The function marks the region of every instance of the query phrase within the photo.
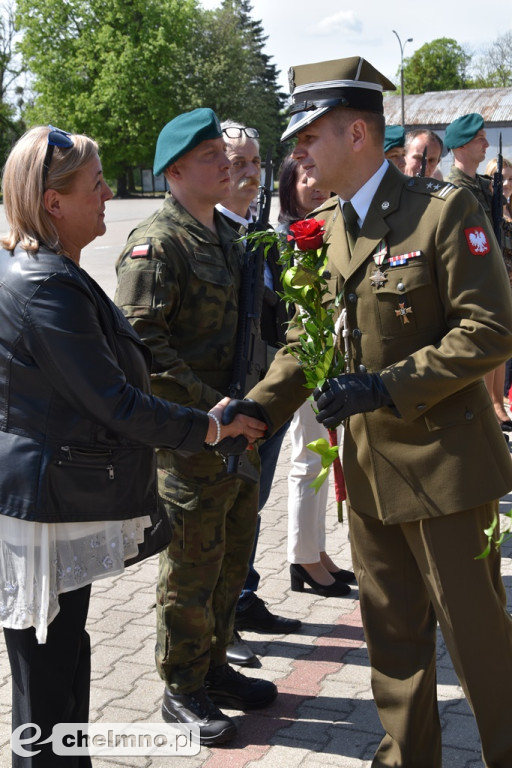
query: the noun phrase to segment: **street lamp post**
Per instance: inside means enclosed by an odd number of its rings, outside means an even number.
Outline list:
[[[401,122],[403,127],[405,124],[405,116],[404,93],[404,88],[403,65],[403,54],[405,46],[408,42],[412,42],[414,40],[412,38],[408,38],[403,45],[398,34],[395,30],[392,30],[396,37],[399,43],[400,48],[401,62],[400,71],[401,93]]]

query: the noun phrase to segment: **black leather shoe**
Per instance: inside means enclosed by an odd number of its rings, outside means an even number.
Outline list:
[[[341,569],[337,571],[332,571],[328,572],[336,579],[334,580],[344,583],[352,583],[356,581],[355,575],[352,571]]]
[[[189,694],[174,694],[166,687],[163,698],[162,715],[165,722],[172,723],[191,723],[200,725],[200,743],[206,746],[224,743],[233,739],[237,730],[234,721],[222,712],[209,697],[204,686]]]
[[[323,585],[315,581],[310,575],[305,568],[297,564],[290,564],[291,586],[292,591],[300,592],[304,592],[304,583],[308,584],[315,594],[326,597],[336,597],[348,595],[351,591],[350,587],[344,582],[336,580],[331,585]]]
[[[245,630],[263,633],[281,634],[286,634],[296,632],[302,625],[301,621],[297,619],[291,619],[272,614],[268,609],[264,601],[255,595],[253,600],[248,607],[241,611],[237,611],[235,615],[235,628],[239,631]]]
[[[241,666],[250,666],[254,664],[258,661],[257,657],[247,643],[244,642],[238,632],[234,631],[232,643],[228,647],[226,653],[227,663],[234,664]]]
[[[204,685],[210,699],[216,704],[233,709],[247,710],[265,707],[274,701],[277,695],[277,688],[274,683],[262,679],[247,677],[231,668],[228,663],[210,668],[205,679]]]

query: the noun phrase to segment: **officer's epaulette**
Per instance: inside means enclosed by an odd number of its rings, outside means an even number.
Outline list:
[[[328,199],[313,211],[307,215],[307,218],[318,217],[324,211],[331,210],[339,205],[339,199],[336,194]]]
[[[429,177],[413,177],[406,183],[409,190],[423,194],[427,194],[442,199],[446,199],[448,196],[456,187],[449,182],[442,181]]]

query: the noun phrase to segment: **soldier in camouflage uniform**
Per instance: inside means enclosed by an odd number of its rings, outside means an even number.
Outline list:
[[[164,172],[171,191],[160,210],[132,231],[118,263],[118,285],[115,300],[153,353],[152,388],[160,397],[207,411],[225,395],[232,375],[238,316],[238,304],[243,248],[234,242],[234,230],[213,207],[229,190],[229,164],[217,116],[210,109],[198,109],[175,118],[164,127],[157,142],[154,173]],[[158,452],[159,489],[173,524],[173,540],[160,559],[157,598],[157,669],[166,683],[162,713],[167,722],[196,722],[201,726],[201,742],[208,745],[229,741],[235,733],[235,723],[217,708],[217,703],[240,709],[262,707],[274,700],[278,690],[272,682],[244,677],[226,664],[226,649],[232,638],[236,602],[245,578],[255,533],[258,507],[258,485],[227,474],[224,459],[206,448],[195,454],[163,450]],[[260,466],[256,449],[250,454],[253,464]]]
[[[470,189],[482,206],[492,225],[492,194],[490,190],[491,178],[485,175],[477,174],[477,169],[479,165],[485,158],[486,151],[489,146],[486,136],[483,117],[477,113],[471,113],[460,117],[447,126],[445,138],[445,147],[452,150],[454,161],[447,178],[448,181],[457,186]]]

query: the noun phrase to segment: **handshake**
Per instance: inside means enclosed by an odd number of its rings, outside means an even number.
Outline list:
[[[350,416],[360,413],[372,411],[384,406],[393,406],[393,401],[379,374],[345,374],[326,380],[321,388],[315,389],[313,395],[318,409],[317,420],[329,429],[333,429]],[[238,455],[244,452],[254,441],[263,437],[273,427],[262,406],[250,399],[239,400],[226,397],[209,411],[211,418],[206,443],[214,446],[215,450],[225,455]]]
[[[271,427],[271,422],[261,406],[251,399],[239,400],[226,397],[214,406],[208,413],[210,420],[210,424],[206,439],[206,443],[212,446],[218,452],[224,455],[237,455],[241,454],[258,439],[262,438]]]

